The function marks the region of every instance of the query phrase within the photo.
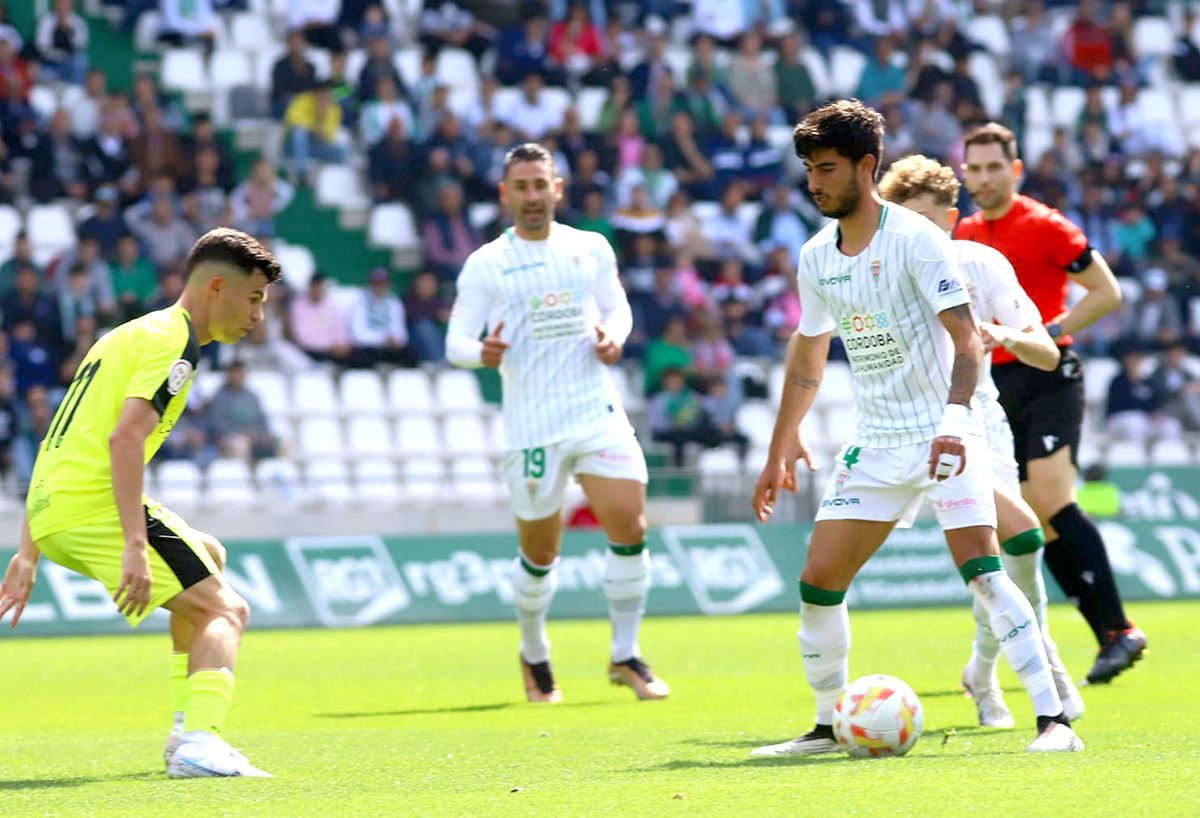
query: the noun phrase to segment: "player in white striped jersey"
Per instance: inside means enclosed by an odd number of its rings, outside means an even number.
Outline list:
[[[1026,364],[1050,372],[1058,365],[1060,351],[1043,326],[1036,306],[1021,287],[1009,261],[995,249],[972,241],[951,241],[951,247],[973,301],[987,350],[975,395],[985,427],[996,483],[994,492],[998,521],[997,531],[1006,570],[1031,603],[1039,621],[1055,684],[1068,717],[1075,720],[1083,714],[1084,702],[1059,656],[1046,617],[1046,592],[1041,570],[1044,538],[1036,513],[1021,496],[1012,434],[990,372],[990,349],[1001,344]],[[959,215],[956,206],[960,184],[952,169],[928,157],[908,156],[893,163],[879,184],[883,198],[919,213],[950,235]],[[1007,728],[1014,723],[994,672],[1000,647],[988,624],[985,612],[977,602],[973,607],[977,624],[972,657],[963,672],[963,684],[975,700],[981,725]]]
[[[837,470],[821,501],[800,580],[801,612],[800,645],[806,676],[816,698],[816,725],[804,737],[754,750],[757,757],[836,752],[831,726],[834,706],[847,685],[850,630],[844,595],[855,575],[900,521],[911,521],[925,498],[931,499],[953,558],[971,594],[983,606],[1006,657],[1030,695],[1038,721],[1038,734],[1029,751],[1082,750],[1057,695],[1031,605],[1004,571],[996,536],[991,474],[982,425],[971,406],[983,356],[981,335],[946,235],[919,214],[881,201],[875,187],[883,140],[883,117],[857,100],[841,100],[816,109],[794,131],[795,148],[808,170],[808,188],[822,214],[835,219],[803,246],[797,277],[803,317],[788,347],[783,395],[766,464],[756,485],[753,504],[760,521],[770,518],[780,490],[794,490],[797,460],[815,468],[799,427],[816,396],[834,330],[841,335],[854,375],[857,430],[839,456]]]
[[[504,467],[519,535],[519,554],[512,567],[513,594],[521,633],[520,664],[529,701],[561,702],[550,664],[546,620],[557,583],[556,567],[561,544],[563,495],[567,479],[574,473],[608,537],[603,583],[612,622],[610,681],[631,687],[640,699],[658,699],[669,695],[669,686],[654,674],[639,654],[638,634],[650,583],[650,558],[645,546],[645,461],[607,368],[618,361],[633,322],[612,249],[600,234],[577,230],[553,220],[563,186],[550,153],[538,144],[525,143],[507,154],[499,197],[511,210],[515,226],[469,256],[460,273],[447,336],[447,357],[458,366],[499,368],[502,377],[504,426],[507,443]]]

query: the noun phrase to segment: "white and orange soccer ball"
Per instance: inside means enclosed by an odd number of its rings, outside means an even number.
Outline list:
[[[838,745],[852,756],[862,758],[873,757],[904,756],[913,746],[923,731],[923,711],[918,697],[909,685],[894,676],[875,674],[861,677],[850,684],[839,699],[835,708],[832,728]]]

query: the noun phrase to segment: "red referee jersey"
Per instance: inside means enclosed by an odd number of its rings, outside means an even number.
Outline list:
[[[1068,288],[1068,268],[1083,256],[1089,244],[1082,230],[1067,219],[1057,210],[1024,195],[1016,195],[1011,210],[1001,218],[988,221],[981,211],[959,221],[954,234],[955,239],[971,240],[991,246],[1002,253],[1013,265],[1019,283],[1037,306],[1044,324],[1065,313]],[[993,353],[994,364],[1007,363],[1016,360],[1012,352],[998,347]],[[1062,336],[1056,342],[1061,346],[1071,343],[1071,336]]]

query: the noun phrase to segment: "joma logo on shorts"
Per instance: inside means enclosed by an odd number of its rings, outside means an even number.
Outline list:
[[[820,503],[822,508],[831,507],[856,506],[860,504],[860,499],[851,497],[849,498],[833,498],[824,500]]]

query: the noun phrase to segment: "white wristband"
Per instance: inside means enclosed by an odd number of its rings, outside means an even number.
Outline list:
[[[952,437],[962,439],[975,427],[975,420],[970,407],[955,403],[950,403],[945,406],[944,412],[936,432],[936,437]]]

